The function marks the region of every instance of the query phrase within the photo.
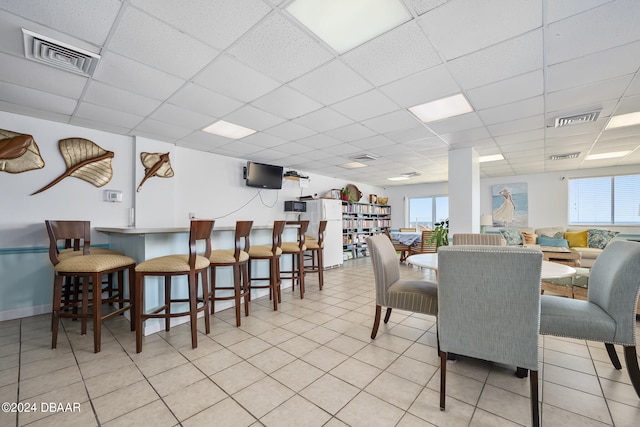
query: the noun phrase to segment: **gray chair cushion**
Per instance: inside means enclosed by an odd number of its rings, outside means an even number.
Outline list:
[[[541,299],[541,310],[540,333],[582,339],[588,337],[595,341],[611,342],[615,339],[616,325],[614,320],[603,310],[598,306],[587,301],[543,295]]]

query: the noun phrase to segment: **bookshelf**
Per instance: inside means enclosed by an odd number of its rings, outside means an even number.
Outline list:
[[[353,203],[343,202],[342,206],[343,250],[343,260],[347,260],[360,258],[369,255],[366,243],[366,237],[373,235],[383,233],[390,228],[391,216],[391,207],[387,205],[372,204],[364,203]]]

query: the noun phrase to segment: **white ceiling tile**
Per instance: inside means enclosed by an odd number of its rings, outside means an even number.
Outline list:
[[[429,41],[416,23],[410,21],[346,53],[342,57],[349,65],[376,85],[382,85],[442,63],[441,59],[433,49]]]
[[[422,125],[411,113],[403,109],[371,119],[363,121],[362,124],[378,133],[386,133],[402,129],[417,127],[422,127]]]
[[[282,86],[256,100],[251,104],[263,110],[288,119],[293,119],[319,109],[323,106],[310,98],[287,86]]]
[[[561,1],[550,1],[546,2],[546,21],[550,23],[575,15],[610,1],[611,0],[565,0]]]
[[[451,133],[445,134],[441,134],[440,137],[449,144],[453,145],[482,140],[491,137],[491,136],[485,127],[479,127],[481,128],[468,129]]]
[[[33,89],[27,88],[4,82],[0,82],[0,96],[2,101],[9,103],[46,111],[50,111],[58,114],[71,115],[78,104],[75,99],[52,94]]]
[[[537,115],[529,117],[515,120],[508,122],[495,124],[486,126],[493,136],[498,136],[521,132],[527,130],[544,129],[544,115]]]
[[[339,140],[344,142],[348,142],[364,138],[375,135],[375,132],[359,123],[354,123],[349,125],[348,125],[335,129],[326,132],[326,134],[331,136]]]
[[[294,155],[299,155],[303,153],[309,152],[314,150],[314,147],[307,146],[307,145],[296,142],[287,142],[278,146],[276,150],[281,152],[290,153]]]
[[[292,121],[287,121],[267,129],[263,132],[275,136],[282,138],[286,140],[294,140],[303,138],[312,135],[317,132],[304,126],[298,124]]]
[[[329,130],[344,126],[353,123],[350,119],[328,107],[325,107],[295,119],[294,122],[301,125],[320,132],[329,131]]]
[[[618,0],[603,5],[549,25],[548,30],[549,37],[548,46],[547,64],[553,64],[636,41],[640,39],[640,2],[633,0]]]
[[[278,82],[251,68],[225,55],[219,55],[215,60],[193,79],[195,82],[216,92],[241,101],[249,102],[275,89],[281,85]]]
[[[271,148],[279,146],[287,142],[287,140],[279,137],[267,134],[263,132],[259,132],[248,136],[242,139],[243,142],[254,145],[258,147],[265,148]]]
[[[13,13],[53,28],[64,28],[66,33],[85,40],[97,45],[103,45],[111,29],[112,24],[122,5],[121,0],[93,0],[89,1],[61,0],[52,1],[46,0],[34,0],[30,1],[4,1],[0,7]],[[51,7],[51,3],[55,3],[55,7]]]
[[[539,140],[535,141],[519,142],[507,144],[497,144],[498,146],[504,153],[511,152],[525,151],[526,150],[544,148],[545,146],[545,140]]]
[[[380,88],[387,96],[403,107],[410,107],[461,92],[460,88],[449,72],[445,65],[434,67],[385,85]]]
[[[128,91],[149,97],[155,99],[163,100],[172,94],[185,83],[185,80],[179,78],[137,62],[113,53],[106,53],[102,58],[94,74],[94,79]]]
[[[318,146],[319,149],[328,152],[337,156],[351,155],[355,153],[358,153],[362,151],[362,149],[353,145],[350,143],[340,143],[338,140],[338,143],[334,145],[328,146]]]
[[[477,113],[485,124],[492,124],[504,122],[526,117],[542,114],[544,111],[544,99],[541,95],[528,99],[478,111]]]
[[[541,128],[537,129],[522,131],[506,135],[496,136],[494,138],[499,145],[506,144],[504,145],[512,144],[527,143],[533,141],[544,140],[545,136],[545,129]]]
[[[359,75],[339,60],[333,60],[302,76],[291,82],[290,86],[295,88],[326,105],[331,104],[372,89],[372,85],[365,80]]]
[[[260,131],[274,126],[285,121],[285,119],[263,111],[250,105],[246,105],[229,114],[223,118],[226,121],[258,131]]]
[[[423,14],[445,3],[450,0],[406,0],[405,2],[409,6],[410,10],[413,10],[418,16]]]
[[[371,149],[380,147],[393,146],[397,145],[396,143],[381,135],[374,136],[351,142],[353,146],[359,147],[365,151]]]
[[[631,76],[624,76],[588,85],[555,92],[548,94],[546,99],[547,105],[547,109],[553,111],[564,111],[575,114],[588,111],[601,106],[603,101],[614,100],[621,97],[631,80]]]
[[[70,73],[51,67],[6,54],[0,52],[0,81],[8,82],[57,95],[72,98],[79,98],[88,80],[87,78],[79,75]]]
[[[483,110],[488,108],[511,103],[517,101],[542,95],[544,91],[544,76],[542,70],[534,71],[469,90],[467,93],[470,101],[476,110]]]
[[[186,136],[179,141],[177,145],[192,146],[205,151],[210,151],[228,144],[232,140],[228,138],[202,131],[196,131]]]
[[[558,128],[552,127],[547,127],[546,134],[546,138],[558,138],[562,137],[564,138],[576,135],[583,135],[589,133],[594,133],[600,131],[604,126],[605,120],[599,120],[596,122],[588,123],[576,125],[559,127]]]
[[[470,89],[540,69],[542,64],[543,39],[541,30],[536,30],[456,59],[449,62],[449,68],[452,74],[464,89]]]
[[[132,7],[126,9],[124,14],[118,26],[118,30],[110,41],[109,48],[114,51],[132,59],[145,63],[152,67],[183,78],[190,78],[218,55],[218,51],[154,18]]]
[[[542,0],[520,1],[515,8],[512,0],[493,0],[489,2],[471,2],[464,0],[452,0],[424,15],[420,19],[421,24],[430,39],[441,54],[448,60],[454,59],[469,53],[506,40],[540,27],[542,23]]]
[[[546,73],[547,91],[550,92],[584,85],[636,72],[640,66],[640,41],[623,46],[589,55],[572,60],[549,66]]]
[[[69,120],[69,124],[77,126],[80,126],[92,129],[96,129],[117,134],[123,135],[127,135],[132,129],[116,125],[108,124],[101,121],[95,121],[82,118],[75,116]]]
[[[324,48],[290,21],[278,14],[273,14],[261,22],[229,49],[228,53],[242,62],[262,71],[269,76],[283,83],[287,82],[307,72],[332,59],[332,55]]]
[[[177,0],[162,2],[155,0],[132,0],[133,5],[162,20],[168,22],[181,31],[197,38],[201,41],[221,50],[226,49],[234,41],[267,15],[272,10],[261,0]]]
[[[400,129],[395,131],[384,133],[384,137],[385,136],[395,142],[400,143],[404,143],[412,141],[421,140],[434,137],[434,134],[428,128],[421,124],[419,126],[415,127]]]
[[[88,87],[83,99],[84,101],[112,109],[121,111],[137,115],[141,115],[145,116],[151,114],[161,103],[160,101],[143,96],[96,81],[92,81]]]
[[[622,98],[619,102],[619,104],[616,109],[614,114],[617,115],[629,113],[636,112],[640,111],[640,94],[635,96],[627,96]]]
[[[177,92],[173,96],[169,98],[169,102],[175,105],[183,107],[188,109],[214,118],[223,116],[244,105],[237,101],[193,83],[188,83]]]
[[[193,132],[191,129],[186,128],[168,123],[148,118],[136,126],[132,132],[136,135],[145,136],[163,141],[174,142],[175,140],[183,138]]]
[[[347,145],[336,139],[324,134],[316,134],[311,136],[301,139],[297,141],[298,143],[309,147],[315,149],[322,149],[330,147],[334,147],[343,145]],[[340,149],[335,149],[338,151]]]
[[[149,117],[153,119],[186,128],[195,129],[202,129],[213,123],[215,119],[205,115],[197,113],[169,103],[164,103],[157,110],[152,113]]]
[[[98,122],[104,122],[113,125],[121,126],[129,129],[133,128],[143,120],[143,116],[133,114],[100,106],[82,101],[78,107],[76,113],[74,114],[76,117]]]
[[[364,120],[397,110],[398,106],[387,98],[381,92],[374,90],[356,96],[333,105],[332,108],[352,119],[358,121]]]

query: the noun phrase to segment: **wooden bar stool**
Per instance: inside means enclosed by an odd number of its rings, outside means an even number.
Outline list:
[[[168,255],[147,260],[141,263],[135,268],[136,292],[135,302],[136,306],[136,353],[142,352],[142,328],[144,320],[151,318],[165,318],[165,330],[169,332],[171,318],[190,315],[192,348],[197,348],[197,318],[198,312],[204,311],[205,328],[207,335],[210,331],[210,319],[207,311],[209,302],[208,281],[209,258],[211,253],[211,237],[214,221],[208,220],[192,220],[190,225],[189,242],[189,254]],[[164,277],[164,304],[146,314],[144,302],[145,278],[155,276]],[[187,276],[188,286],[188,298],[171,298],[172,278],[175,276]],[[171,304],[188,302],[188,311],[172,312]],[[203,240],[205,241],[204,255],[197,255],[196,243]],[[201,276],[202,290],[202,298],[197,295],[199,274]]]
[[[319,225],[317,239],[315,239],[311,236],[306,236],[305,240],[306,252],[305,257],[307,261],[311,260],[311,265],[307,264],[305,266],[305,274],[310,273],[318,273],[319,289],[323,290],[323,253],[325,232],[327,224],[327,220],[319,221]]]
[[[253,221],[237,221],[235,233],[235,249],[227,250],[225,249],[213,250],[210,257],[211,273],[211,291],[210,295],[211,307],[211,314],[214,314],[214,301],[235,299],[236,323],[237,327],[241,325],[240,307],[242,298],[244,298],[245,312],[245,316],[249,316],[249,305],[250,291],[248,283],[248,268],[250,244],[249,235],[252,227]],[[220,286],[216,284],[216,267],[233,267],[233,286]],[[217,295],[218,291],[233,291],[233,295]]]
[[[50,242],[49,249],[49,257],[55,271],[52,307],[52,348],[56,348],[59,323],[59,318],[64,317],[82,320],[81,333],[86,335],[87,319],[91,318],[93,322],[94,352],[99,352],[101,348],[101,327],[102,321],[133,308],[132,297],[135,289],[134,276],[135,259],[123,255],[110,253],[90,254],[90,221],[60,221],[46,220],[45,223]],[[103,277],[117,272],[117,292],[111,292],[109,297],[103,299]],[[82,247],[82,251],[67,251],[62,257],[58,248],[58,241],[76,240],[78,248]],[[107,313],[102,314],[102,303],[118,304],[118,308]],[[130,296],[125,296],[124,275],[126,269],[129,273]],[[73,288],[73,296],[65,295],[65,279]],[[134,330],[135,325],[132,321],[130,330]]]
[[[272,245],[263,245],[251,246],[249,253],[249,262],[248,266],[249,272],[249,291],[253,288],[269,288],[269,296],[273,301],[273,307],[275,312],[277,309],[277,304],[281,302],[280,271],[280,257],[282,253],[282,236],[286,221],[275,221],[274,224],[272,238]],[[251,273],[251,261],[258,261],[261,260],[269,260],[269,277],[264,278],[258,277],[253,277]],[[270,284],[257,286],[252,283],[257,280],[268,280]]]
[[[292,279],[292,290],[294,290],[296,280],[298,281],[300,289],[300,298],[304,299],[304,251],[306,250],[305,241],[305,234],[309,225],[309,220],[303,221],[287,221],[287,224],[292,225],[297,225],[297,241],[293,242],[282,242],[282,251],[283,255],[291,255],[292,261],[291,270],[281,270],[281,279]],[[287,274],[286,278],[283,274]]]

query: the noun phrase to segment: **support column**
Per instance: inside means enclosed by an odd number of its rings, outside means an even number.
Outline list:
[[[473,148],[460,148],[448,152],[448,186],[449,208],[450,236],[456,233],[478,233],[480,229],[480,188],[479,155]]]

